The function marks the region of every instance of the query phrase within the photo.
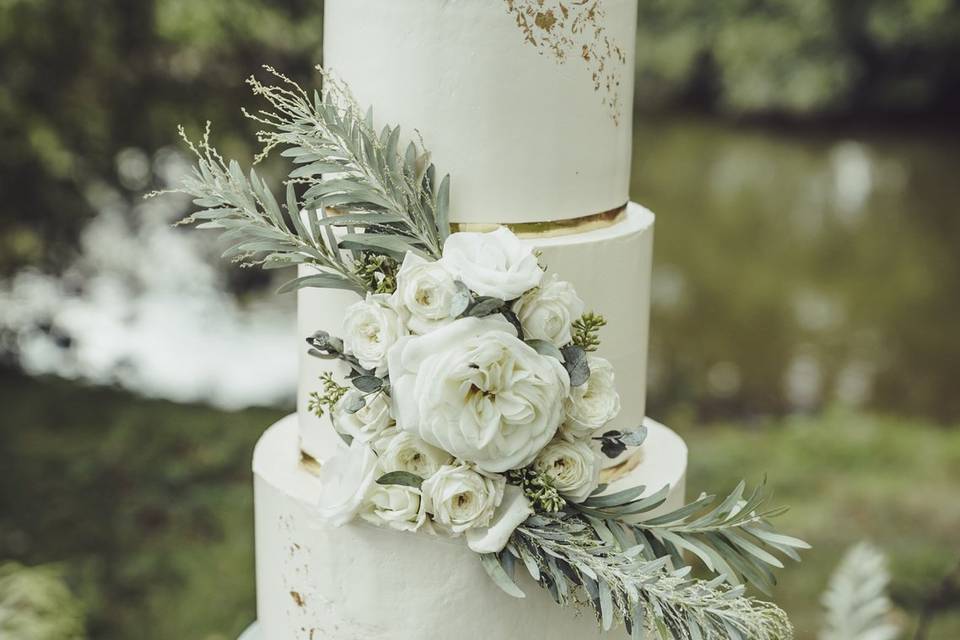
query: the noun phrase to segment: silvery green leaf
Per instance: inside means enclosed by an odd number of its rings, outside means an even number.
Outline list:
[[[349,414],[355,414],[366,406],[366,401],[363,395],[351,395],[343,409]]]
[[[440,232],[441,240],[445,240],[449,235],[450,231],[449,218],[450,184],[450,177],[448,173],[443,179],[438,190],[435,217],[438,230]]]
[[[628,447],[640,447],[646,439],[649,431],[645,425],[641,425],[634,430],[623,432],[619,440]]]
[[[407,486],[419,489],[423,485],[424,479],[412,473],[403,471],[394,471],[381,476],[376,480],[377,484],[384,485],[394,485]]]
[[[456,292],[451,302],[451,306],[450,313],[451,317],[458,318],[467,310],[473,299],[470,291],[462,281],[455,281],[456,288]]]
[[[618,439],[611,439],[603,438],[601,445],[601,452],[610,459],[616,459],[626,451],[626,445]]]
[[[381,253],[387,253],[401,261],[407,252],[411,251],[421,256],[426,257],[421,249],[413,245],[408,237],[391,234],[367,233],[351,233],[343,236],[339,243],[339,248],[354,250],[371,250]]]
[[[498,587],[510,596],[522,599],[526,596],[521,589],[516,585],[511,577],[506,572],[502,566],[497,556],[493,554],[483,554],[481,557],[481,562],[484,569]]]
[[[559,348],[549,341],[540,339],[531,339],[526,341],[526,343],[541,355],[555,358],[561,362],[563,362],[563,356]]]
[[[358,214],[345,214],[329,216],[317,222],[322,225],[349,227],[385,226],[403,221],[401,216],[390,213],[360,213]]]
[[[565,368],[566,368],[570,378],[570,382],[573,387],[581,386],[589,380],[590,374],[587,352],[579,346],[571,344],[563,347],[561,351]]]
[[[480,297],[474,305],[469,308],[466,313],[467,317],[485,317],[493,314],[497,312],[503,307],[505,303],[502,299],[491,297]]]
[[[308,287],[335,289],[358,291],[358,286],[344,277],[333,273],[320,273],[296,278],[282,285],[276,292],[281,294]]]
[[[374,393],[381,390],[384,384],[383,379],[375,376],[362,375],[351,379],[353,386],[362,392],[367,394]]]
[[[639,485],[621,491],[609,494],[591,497],[582,504],[585,506],[595,508],[601,508],[615,506],[622,506],[643,495],[646,490],[645,485]]]

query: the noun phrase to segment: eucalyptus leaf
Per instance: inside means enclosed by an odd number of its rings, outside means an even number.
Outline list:
[[[456,291],[451,302],[451,306],[450,313],[451,317],[457,318],[463,315],[473,301],[472,293],[461,280],[455,280]]]
[[[364,393],[371,394],[381,390],[384,384],[384,380],[379,377],[367,375],[361,375],[351,379],[351,382],[355,388]]]
[[[482,297],[477,299],[476,303],[471,306],[466,312],[466,317],[485,317],[497,313],[504,306],[505,302],[501,299],[493,297]]]
[[[582,348],[576,345],[565,345],[561,350],[564,365],[569,375],[571,386],[575,387],[584,385],[589,380],[590,374],[587,352]]]
[[[407,486],[420,489],[424,481],[423,478],[412,473],[403,471],[394,471],[381,476],[376,480],[377,484],[384,485],[394,485]]]
[[[482,566],[493,581],[502,591],[513,597],[521,599],[525,598],[524,592],[518,587],[510,576],[506,572],[502,566],[497,556],[493,554],[483,554],[481,557]]]

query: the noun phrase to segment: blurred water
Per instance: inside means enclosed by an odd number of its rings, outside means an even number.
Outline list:
[[[60,277],[26,271],[0,286],[0,324],[6,348],[30,374],[53,374],[103,384],[115,384],[142,394],[179,401],[206,402],[227,408],[292,403],[296,385],[295,317],[292,297],[280,298],[261,294],[242,301],[231,295],[217,254],[215,236],[171,227],[172,222],[182,216],[186,203],[174,196],[144,201],[138,195],[150,181],[151,161],[141,151],[127,150],[118,155],[118,173],[129,194],[119,193],[102,184],[90,185],[87,195],[100,212],[83,232],[79,259]],[[179,155],[161,152],[151,164],[170,182],[185,168]]]
[[[687,407],[703,418],[814,410],[831,403],[874,407],[949,421],[960,421],[960,334],[960,180],[960,138],[955,131],[859,127],[787,131],[770,127],[746,127],[693,118],[678,117],[637,122],[632,195],[657,213],[651,357],[651,408],[656,413]]]
[[[643,119],[636,124],[633,197],[658,213],[652,303],[650,411],[658,417],[683,409],[703,419],[811,411],[833,403],[877,408],[953,421],[960,420],[960,337],[960,210],[960,143],[951,134],[863,129],[800,131],[744,127],[696,118],[674,117],[662,120]],[[290,402],[297,383],[293,296],[277,297],[267,288],[231,296],[213,235],[169,227],[187,204],[175,198],[143,202],[138,195],[155,176],[171,183],[185,168],[179,155],[165,151],[151,157],[130,148],[117,156],[117,175],[126,192],[91,184],[87,195],[101,213],[82,237],[82,255],[61,279],[26,271],[0,288],[0,348],[16,354],[25,370],[121,385],[144,394],[231,407]]]

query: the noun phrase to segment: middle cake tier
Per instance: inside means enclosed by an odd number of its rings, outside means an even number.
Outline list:
[[[644,421],[645,409],[651,269],[655,217],[650,211],[632,202],[617,219],[597,221],[598,227],[573,232],[569,229],[554,229],[560,234],[552,235],[550,229],[539,229],[535,235],[523,239],[540,252],[548,273],[572,283],[589,310],[602,314],[610,321],[600,332],[601,344],[597,355],[608,359],[616,372],[616,385],[621,397],[622,408],[617,418],[606,429],[635,429]],[[301,341],[298,409],[302,451],[319,460],[339,440],[327,416],[318,419],[309,409],[310,394],[321,389],[320,376],[331,370],[341,379],[347,372],[342,364],[309,356],[305,342]],[[328,289],[301,289],[298,300],[298,334],[304,340],[320,329],[335,335],[343,335],[344,309],[360,299],[355,293]],[[303,268],[301,275],[310,274]]]

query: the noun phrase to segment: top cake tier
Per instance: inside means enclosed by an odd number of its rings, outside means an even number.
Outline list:
[[[581,218],[616,210],[628,201],[637,0],[326,0],[325,9],[324,66],[347,83],[361,107],[373,106],[376,125],[398,124],[410,135],[418,131],[442,174],[452,174],[451,221],[461,223],[536,223]]]

